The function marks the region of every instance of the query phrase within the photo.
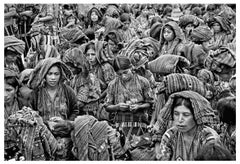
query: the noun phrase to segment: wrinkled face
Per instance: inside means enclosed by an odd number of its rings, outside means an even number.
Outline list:
[[[60,80],[60,75],[61,77],[60,69],[56,66],[54,66],[50,68],[46,76],[46,82],[48,86],[53,87],[57,86]]]
[[[91,14],[91,20],[94,22],[98,21],[98,16],[94,10]]]
[[[130,25],[130,21],[126,20],[128,21],[123,22],[123,27],[122,28],[123,30],[127,30],[128,29]]]
[[[130,80],[132,75],[132,73],[130,69],[125,69],[127,70],[119,70],[117,73],[117,74],[123,82],[124,80],[125,82]]]
[[[17,90],[18,89],[16,89],[12,86],[8,84],[5,82],[4,85],[4,103],[8,103],[8,104],[13,102],[15,94],[16,94]]]
[[[174,39],[175,35],[173,30],[169,27],[165,27],[163,32],[163,36],[166,41],[172,41]]]
[[[182,105],[180,106],[178,106],[174,108],[174,112],[173,114],[174,120],[174,124],[178,129],[181,132],[187,132],[192,129],[192,128],[196,126],[196,123],[192,114],[190,110],[186,107]]]
[[[219,23],[215,22],[212,27],[215,34],[216,33],[217,33],[221,31],[221,27]]]
[[[92,65],[96,64],[97,60],[96,58],[96,54],[95,50],[91,49],[88,49],[86,53],[86,57],[90,64]]]

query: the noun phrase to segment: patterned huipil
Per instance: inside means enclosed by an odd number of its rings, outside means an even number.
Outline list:
[[[101,94],[100,83],[96,76],[92,74],[88,74],[90,75],[85,78],[81,75],[77,75],[71,80],[71,84],[70,85],[73,89],[77,97],[78,102],[84,103],[83,110],[84,111],[88,114],[93,115],[95,115],[99,107],[99,103],[98,100]]]
[[[200,149],[205,145],[211,143],[216,143],[221,144],[220,139],[220,138],[217,133],[217,132],[212,129],[211,128],[204,125],[198,125],[198,126],[194,134],[194,136],[190,146],[189,150],[187,150],[184,140],[182,132],[178,131],[177,127],[173,127],[167,130],[163,136],[161,141],[160,146],[159,154],[157,154],[157,158],[160,160],[174,160],[174,161],[178,160],[182,161],[183,160],[194,160],[194,159],[197,155]]]
[[[63,87],[60,85],[55,95],[54,99],[51,99],[51,98],[45,87],[41,87],[39,90],[38,95],[37,105],[39,113],[39,114],[43,119],[43,121],[48,121],[53,117],[60,117],[64,120],[65,120],[69,119],[67,114],[68,110],[66,96],[64,93]]]
[[[152,104],[153,98],[152,91],[150,87],[150,85],[147,79],[143,77],[136,74],[133,74],[133,76],[130,82],[129,81],[129,85],[125,86],[122,82],[119,77],[117,77],[110,83],[109,84],[107,91],[106,104],[109,105],[113,105],[121,103],[126,103],[130,105],[133,104],[149,103]],[[126,128],[137,127],[146,128],[147,124],[148,117],[147,112],[148,108],[144,110],[135,112],[135,113],[128,111],[121,112],[121,111],[114,112],[115,114],[114,122],[116,127],[122,127],[120,128],[128,127]]]

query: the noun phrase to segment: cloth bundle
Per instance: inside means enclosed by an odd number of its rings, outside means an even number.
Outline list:
[[[211,30],[208,26],[200,25],[202,26],[199,26],[193,29],[191,34],[191,38],[192,37],[194,41],[199,42],[205,42],[210,40],[213,36],[213,32]]]
[[[21,147],[26,160],[52,160],[54,159],[54,155],[58,148],[57,140],[54,137],[43,122],[42,118],[39,116],[37,112],[32,110],[32,109],[27,107],[23,107],[23,109],[18,111],[10,116],[8,120],[9,120],[9,126],[12,126],[16,131],[17,132],[21,142],[22,143]]]
[[[25,42],[21,40],[16,38],[17,37],[11,36],[5,36],[4,39],[4,49],[6,49],[6,48],[10,50],[18,52],[20,54],[24,54],[25,48]]]
[[[151,72],[154,73],[158,73],[165,74],[176,73],[177,66],[178,67],[180,67],[185,68],[190,66],[190,62],[184,57],[176,55],[168,54],[164,55],[162,55],[157,58],[154,60],[148,63],[148,67]]]

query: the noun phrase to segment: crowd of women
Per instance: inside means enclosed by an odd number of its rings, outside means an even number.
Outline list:
[[[236,4],[4,4],[4,15],[4,160],[163,160],[236,160],[236,49]]]

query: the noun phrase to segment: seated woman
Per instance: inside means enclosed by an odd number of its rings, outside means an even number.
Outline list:
[[[79,110],[77,104],[77,99],[75,94],[71,87],[64,84],[64,80],[68,79],[72,76],[72,72],[69,69],[63,62],[58,59],[54,58],[47,58],[38,63],[38,64],[35,68],[30,76],[28,84],[33,91],[31,96],[32,98],[30,102],[31,106],[33,110],[39,111],[39,115],[43,118],[44,123],[48,123],[51,130],[54,135],[60,137],[59,140],[61,140],[61,137],[68,138],[65,140],[66,144],[66,148],[71,143],[70,134],[71,129],[72,131],[72,126],[69,126],[69,120],[74,120],[77,115],[79,114]],[[58,157],[61,159],[66,159],[71,158],[68,154],[64,154],[64,151],[62,157]],[[55,122],[56,124],[54,127],[50,126],[51,122]],[[72,149],[68,147],[69,148],[67,151]]]
[[[141,135],[142,133],[146,132],[146,127],[148,123],[148,117],[147,112],[151,109],[151,105],[153,100],[153,97],[150,85],[147,79],[143,77],[133,73],[131,69],[132,67],[131,63],[128,57],[124,56],[117,56],[113,62],[113,66],[118,76],[114,80],[110,82],[107,90],[106,103],[106,111],[110,113],[113,117],[114,126],[123,130],[123,131],[127,137],[127,140],[130,139],[133,134],[137,135]]]
[[[214,123],[214,114],[212,110],[208,101],[198,93],[191,91],[181,91],[183,92],[178,92],[171,95],[161,112],[159,118],[163,124],[160,124],[159,129],[161,131],[162,126],[165,126],[169,120],[173,120],[173,126],[166,131],[163,136],[160,143],[156,143],[155,147],[156,149],[156,158],[159,160],[194,160],[194,159],[201,148],[205,145],[215,142],[221,145],[220,138],[216,131],[209,127]]]

